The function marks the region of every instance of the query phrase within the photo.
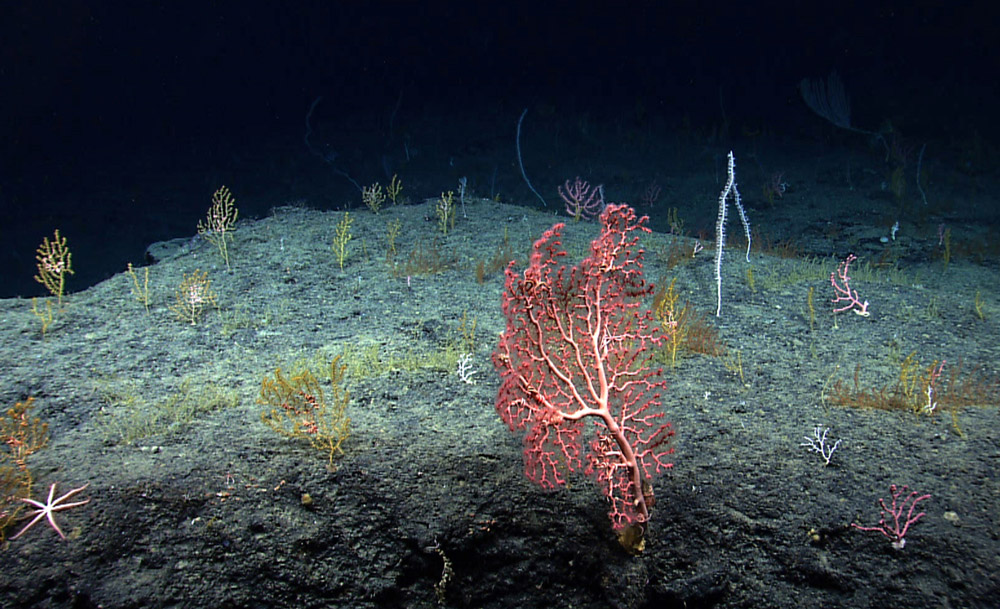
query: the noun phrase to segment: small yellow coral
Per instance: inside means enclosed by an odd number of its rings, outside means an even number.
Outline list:
[[[71,266],[71,254],[66,245],[66,238],[61,236],[57,228],[54,234],[54,239],[50,241],[48,237],[44,238],[42,243],[37,250],[36,256],[38,275],[35,276],[35,280],[44,285],[52,295],[57,297],[59,307],[64,293],[66,275],[74,273]]]
[[[387,188],[387,193],[394,206],[398,203],[398,197],[402,189],[402,184],[397,175],[393,174],[390,184]]]
[[[234,229],[238,215],[238,210],[235,205],[235,200],[227,187],[222,186],[212,195],[212,205],[208,211],[206,221],[200,221],[197,228],[199,235],[203,237],[218,248],[228,269],[230,269],[227,240],[232,241],[231,233]]]
[[[183,274],[183,280],[176,290],[175,295],[175,303],[169,307],[180,320],[189,322],[193,326],[200,320],[205,308],[209,306],[217,307],[216,294],[211,288],[211,281],[207,277],[207,272],[200,272],[197,268],[192,274]]]
[[[377,183],[373,183],[370,187],[362,188],[362,199],[364,203],[373,213],[378,214],[386,198],[381,185]]]
[[[340,268],[342,271],[347,252],[347,245],[351,238],[350,228],[352,221],[349,215],[349,212],[345,212],[341,221],[337,224],[335,235],[331,246],[337,257]]]
[[[438,220],[438,225],[444,235],[448,233],[449,229],[454,229],[455,219],[455,213],[454,194],[452,190],[446,193],[442,193],[441,197],[437,202],[435,210]]]

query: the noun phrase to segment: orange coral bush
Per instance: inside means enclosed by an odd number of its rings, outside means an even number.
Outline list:
[[[18,402],[0,417],[0,494],[0,541],[4,540],[4,532],[18,517],[24,505],[19,499],[30,496],[32,477],[26,462],[27,457],[46,445],[48,438],[48,425],[36,417],[30,417],[30,411],[34,405],[34,398],[28,398],[22,402]]]

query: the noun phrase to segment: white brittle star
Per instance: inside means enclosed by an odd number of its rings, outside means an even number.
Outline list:
[[[35,516],[23,529],[11,538],[11,540],[16,539],[21,536],[26,532],[35,524],[44,517],[47,517],[50,524],[63,540],[65,536],[54,519],[54,512],[68,509],[89,503],[90,499],[69,503],[62,503],[62,502],[87,488],[89,483],[72,490],[61,496],[53,500],[53,496],[56,488],[56,482],[51,485],[47,501],[45,504],[28,498],[20,498],[24,502],[36,506],[38,509],[34,511]]]

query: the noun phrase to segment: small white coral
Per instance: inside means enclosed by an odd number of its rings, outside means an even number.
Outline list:
[[[808,448],[812,451],[819,453],[824,461],[824,465],[829,465],[833,454],[840,444],[841,438],[831,445],[827,444],[827,436],[829,429],[818,424],[814,429],[813,437],[805,436],[805,441],[799,445]]]

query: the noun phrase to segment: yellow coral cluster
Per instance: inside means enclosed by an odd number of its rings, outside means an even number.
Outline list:
[[[661,324],[661,328],[665,337],[664,343],[669,354],[671,367],[676,366],[678,352],[684,341],[689,327],[684,323],[688,310],[687,304],[682,308],[678,309],[677,305],[679,298],[679,294],[675,289],[677,279],[673,278],[667,288],[656,295],[654,306],[654,315]]]
[[[914,350],[899,365],[897,381],[880,388],[862,388],[859,383],[860,363],[856,366],[853,381],[853,387],[839,379],[832,385],[829,398],[833,403],[858,408],[869,408],[885,410],[908,410],[916,414],[933,414],[937,408],[937,404],[945,395],[943,383],[940,379],[944,364],[935,361],[925,368],[920,363]]]
[[[654,296],[653,315],[660,322],[664,340],[660,360],[675,367],[679,356],[685,352],[696,353],[717,357],[725,355],[727,350],[720,338],[717,329],[708,321],[704,315],[699,313],[686,301],[683,306],[678,306],[680,293],[676,290],[676,277],[665,289],[661,287]]]
[[[350,393],[342,387],[347,367],[341,364],[339,355],[331,361],[329,377],[331,385],[329,400],[319,381],[311,371],[305,368],[300,369],[287,376],[277,369],[273,377],[264,377],[258,402],[269,407],[261,415],[262,422],[278,434],[292,438],[307,440],[316,449],[327,453],[331,468],[335,454],[342,453],[341,444],[350,436],[350,419],[345,412],[350,399]]]
[[[824,391],[824,398],[832,403],[849,407],[888,410],[905,410],[919,415],[934,416],[941,412],[949,413],[956,432],[962,433],[958,423],[958,411],[965,407],[992,405],[1000,401],[1000,377],[986,374],[978,367],[966,372],[961,357],[957,362],[946,364],[935,360],[926,367],[920,363],[915,350],[899,363],[899,371],[896,380],[881,387],[862,387],[859,381],[861,369],[860,364],[856,365],[852,383],[831,377],[828,391]]]

